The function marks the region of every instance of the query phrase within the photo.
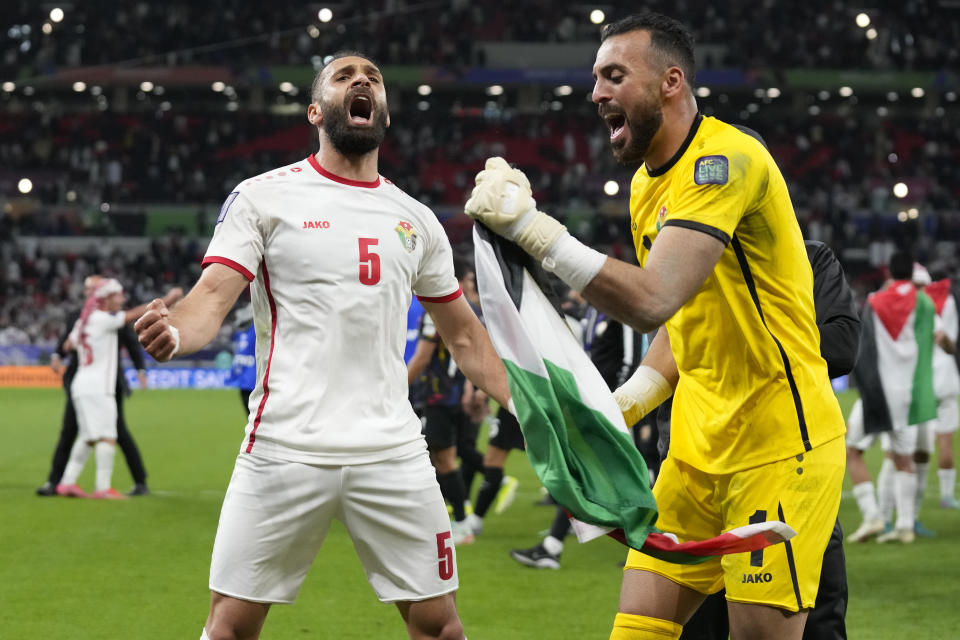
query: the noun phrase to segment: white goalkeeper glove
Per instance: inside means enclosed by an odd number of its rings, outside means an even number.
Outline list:
[[[606,256],[584,245],[571,236],[564,225],[551,216],[537,210],[529,181],[523,172],[513,168],[501,157],[493,157],[486,160],[485,169],[476,175],[476,185],[464,208],[467,215],[482,222],[496,233],[516,243],[545,267],[578,291],[582,291],[602,268]]]
[[[542,260],[555,241],[566,231],[566,227],[552,217],[537,210],[529,181],[523,172],[513,168],[501,157],[492,157],[487,160],[483,171],[477,174],[473,191],[465,206],[465,212],[473,218],[479,220],[496,233],[518,244],[538,261]]]
[[[645,365],[640,365],[630,378],[612,393],[628,427],[632,426],[673,394],[673,388],[660,372],[653,368]]]

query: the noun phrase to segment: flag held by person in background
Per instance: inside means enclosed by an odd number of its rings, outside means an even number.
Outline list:
[[[477,223],[474,228],[475,270],[487,331],[506,369],[511,394],[525,440],[528,460],[552,497],[572,515],[574,528],[581,542],[606,533],[633,548],[672,562],[693,563],[727,553],[756,550],[789,539],[795,532],[781,521],[743,527],[706,541],[689,541],[680,545],[674,537],[655,531],[657,512],[645,464],[630,435],[622,415],[605,382],[567,326],[556,304],[543,291],[553,291],[546,273],[522,250]]]

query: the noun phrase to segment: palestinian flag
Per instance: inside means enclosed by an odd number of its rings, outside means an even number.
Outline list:
[[[885,289],[870,295],[862,313],[862,327],[861,346],[854,374],[863,402],[864,428],[867,433],[875,433],[933,420],[937,415],[937,403],[933,385],[933,339],[936,310],[932,299],[908,281],[896,281]]]
[[[474,229],[476,276],[486,327],[506,369],[509,386],[525,441],[528,460],[551,496],[571,514],[575,531],[582,542],[606,533],[631,547],[672,562],[696,564],[716,555],[757,550],[790,538],[795,532],[783,522],[765,522],[733,530],[710,540],[678,543],[675,537],[655,531],[657,508],[649,485],[649,473],[607,385],[567,325],[555,303],[543,291],[554,291],[545,274],[523,251],[477,224]]]

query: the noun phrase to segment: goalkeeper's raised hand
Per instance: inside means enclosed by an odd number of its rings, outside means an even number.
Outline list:
[[[516,243],[538,260],[542,260],[556,240],[566,232],[566,227],[552,217],[537,210],[528,179],[523,172],[511,167],[502,157],[492,157],[487,160],[483,171],[477,174],[471,197],[465,205],[466,214],[482,222],[494,232]]]
[[[552,217],[537,210],[528,179],[520,170],[512,168],[503,158],[493,157],[486,160],[485,169],[476,175],[476,185],[465,207],[466,214],[483,223],[496,233],[516,243],[542,264],[545,269],[554,273],[577,291],[582,291],[602,268],[607,256],[584,245],[571,236],[564,225]]]

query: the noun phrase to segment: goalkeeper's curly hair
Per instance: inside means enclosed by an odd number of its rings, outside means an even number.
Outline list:
[[[649,31],[651,38],[651,48],[658,54],[664,66],[676,66],[682,69],[687,84],[692,88],[694,84],[696,69],[694,51],[694,38],[691,31],[680,22],[670,17],[654,12],[645,12],[631,15],[614,22],[606,24],[601,31],[601,43],[610,37],[638,30]]]

